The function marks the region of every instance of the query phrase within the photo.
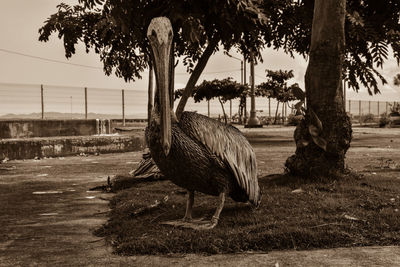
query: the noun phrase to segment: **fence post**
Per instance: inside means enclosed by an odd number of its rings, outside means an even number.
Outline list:
[[[123,126],[125,126],[125,100],[124,93],[124,89],[122,89],[122,116]]]
[[[378,118],[380,118],[380,114],[379,110],[380,106],[379,108],[380,103],[378,100],[377,104],[377,108]]]
[[[88,110],[87,95],[87,87],[84,88],[85,98],[85,118],[87,121],[88,117]]]
[[[371,101],[369,101],[369,109],[367,110],[369,110],[368,114],[371,114]]]
[[[359,120],[360,126],[362,124],[361,117],[361,100],[359,100]]]
[[[208,106],[208,117],[210,117],[210,100],[207,100]]]
[[[44,104],[43,89],[43,84],[41,84],[41,118],[44,119]]]
[[[348,111],[349,113],[351,118],[351,100],[348,100],[349,104],[349,108]]]
[[[386,102],[386,115],[388,115],[388,102]]]

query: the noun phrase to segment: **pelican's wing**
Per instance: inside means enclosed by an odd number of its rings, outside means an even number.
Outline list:
[[[255,154],[251,146],[248,141],[238,129],[232,126],[226,125],[202,115],[191,112],[184,112],[181,117],[179,123],[181,129],[188,135],[201,143],[214,154],[218,156],[231,170],[234,175],[236,180],[239,185],[246,193],[250,202],[257,206],[261,199],[261,194],[257,178],[257,167]]]

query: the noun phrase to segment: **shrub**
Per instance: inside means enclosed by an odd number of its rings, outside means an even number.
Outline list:
[[[302,115],[289,114],[288,119],[287,125],[294,126],[298,125],[301,121],[303,118],[304,120],[304,116]]]
[[[374,122],[375,120],[375,116],[373,114],[369,113],[369,114],[362,115],[360,121],[362,123]]]
[[[390,120],[386,113],[382,113],[384,114],[381,114],[381,117],[379,121],[379,127],[382,127],[380,128],[384,127],[390,123]]]

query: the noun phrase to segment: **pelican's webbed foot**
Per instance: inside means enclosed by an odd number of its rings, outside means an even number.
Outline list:
[[[192,208],[194,200],[194,192],[189,192],[189,194],[186,209],[185,217],[181,220],[175,221],[170,221],[164,222],[161,224],[171,225],[177,227],[187,228],[197,230],[209,230],[214,228],[218,223],[219,217],[224,205],[225,197],[225,193],[221,193],[219,197],[220,202],[211,220],[209,221],[203,219],[205,218],[196,219],[192,219]]]

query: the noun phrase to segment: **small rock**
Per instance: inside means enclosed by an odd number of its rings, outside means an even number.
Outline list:
[[[34,194],[39,194],[37,195],[46,194],[60,194],[64,192],[60,191],[53,191],[49,190],[51,191],[36,191],[31,193]]]
[[[396,199],[395,198],[391,198],[390,201],[394,202]]]
[[[303,189],[299,188],[297,189],[296,189],[290,192],[293,193],[302,193],[305,191]]]
[[[344,219],[345,218],[349,220],[358,221],[359,219],[358,218],[347,215],[344,215]]]
[[[10,158],[6,157],[2,160],[2,163],[7,163],[5,162],[9,161],[9,159]]]

